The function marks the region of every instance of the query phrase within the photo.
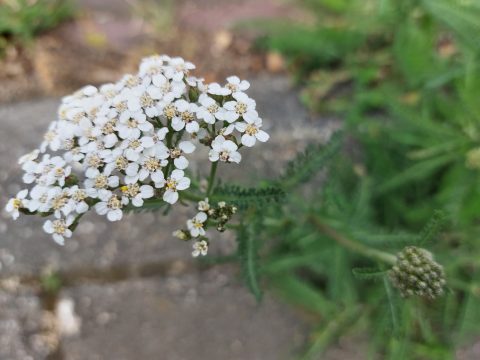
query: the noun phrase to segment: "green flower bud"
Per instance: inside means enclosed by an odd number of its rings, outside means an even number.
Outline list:
[[[415,295],[432,300],[443,294],[445,284],[446,284],[444,271],[442,266],[435,262],[431,253],[424,249],[412,246],[405,248],[398,254],[396,263],[389,272],[389,276],[394,286],[398,288],[403,297],[409,297]]]

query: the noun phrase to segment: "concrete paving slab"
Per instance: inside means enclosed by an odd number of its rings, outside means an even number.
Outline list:
[[[160,278],[141,279],[104,285],[82,285],[62,291],[60,296],[73,299],[75,303],[75,313],[81,320],[81,332],[76,336],[62,339],[62,352],[64,360],[104,359],[129,360],[133,359],[152,360],[162,359],[169,360],[193,359],[226,360],[271,360],[292,359],[295,351],[304,340],[306,328],[292,309],[277,301],[267,297],[262,305],[258,305],[232,272],[223,267],[217,267],[204,273]]]

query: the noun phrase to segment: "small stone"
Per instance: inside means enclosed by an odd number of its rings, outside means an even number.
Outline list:
[[[58,324],[58,328],[61,335],[66,336],[72,336],[77,334],[80,332],[81,324],[81,319],[75,314],[74,309],[75,305],[73,300],[69,298],[64,298],[59,300],[56,307],[55,311],[57,319]]]

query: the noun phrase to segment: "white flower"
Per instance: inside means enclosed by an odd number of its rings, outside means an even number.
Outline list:
[[[34,161],[37,159],[40,153],[41,152],[37,149],[20,157],[18,161],[19,166],[20,165],[23,165],[29,162]]]
[[[5,209],[12,217],[15,221],[19,216],[19,210],[23,208],[26,208],[28,204],[28,200],[26,200],[26,196],[28,195],[28,191],[29,190],[25,189],[17,193],[16,197],[9,200],[5,208]]]
[[[43,170],[48,172],[42,177],[42,181],[47,185],[52,185],[56,182],[61,186],[65,186],[65,180],[71,173],[71,166],[67,165],[65,160],[59,156],[55,156],[47,163]]]
[[[145,136],[141,138],[133,140],[124,140],[120,147],[124,150],[124,154],[126,158],[130,161],[136,161],[140,158],[140,154],[144,149],[153,147],[155,144],[152,137]]]
[[[190,62],[187,62],[183,59],[179,57],[174,57],[176,58],[171,58],[169,62],[169,66],[165,67],[164,73],[166,77],[175,81],[179,81],[183,80],[184,76],[188,75],[189,71],[195,68],[195,65]]]
[[[82,189],[77,186],[79,185],[74,185],[68,189],[68,192],[70,197],[73,201],[74,210],[79,214],[84,213],[89,209],[89,206],[85,200],[89,197],[85,189]]]
[[[108,190],[103,190],[99,192],[99,197],[101,201],[95,204],[95,208],[96,212],[100,215],[107,215],[107,219],[110,221],[119,221],[123,217],[122,206],[122,201],[118,198],[119,197]]]
[[[141,186],[137,183],[133,184],[128,184],[121,187],[120,189],[122,193],[122,204],[127,205],[131,201],[134,206],[139,207],[143,206],[144,200],[150,198],[154,196],[154,190],[152,186],[148,185],[143,185]]]
[[[190,187],[190,179],[184,176],[184,171],[177,169],[172,171],[171,176],[166,180],[165,180],[163,185],[167,188],[163,196],[163,200],[168,203],[173,204],[177,202],[179,196],[178,194],[178,190],[184,190]]]
[[[84,183],[86,191],[89,196],[94,198],[99,196],[100,191],[110,188],[116,188],[119,184],[119,180],[118,176],[110,176],[110,174],[105,172],[101,173],[98,169],[89,174],[89,176]]]
[[[98,152],[94,151],[93,152],[89,152],[86,156],[84,162],[83,160],[83,164],[85,168],[85,173],[87,177],[90,177],[90,174],[98,172],[98,169],[105,165],[104,160]]]
[[[170,157],[174,160],[174,164],[177,169],[183,170],[187,168],[189,163],[187,159],[184,155],[184,154],[188,154],[192,153],[195,149],[195,145],[189,141],[183,141],[179,143],[178,147],[174,148],[170,150]]]
[[[222,96],[226,96],[230,94],[231,94],[231,92],[228,88],[220,86],[218,83],[209,83],[207,87],[207,92],[213,95]]]
[[[232,93],[245,91],[250,87],[250,83],[249,82],[245,80],[240,80],[239,76],[231,76],[226,79],[227,83],[225,87],[231,91]]]
[[[60,135],[57,129],[58,122],[52,122],[48,130],[44,135],[44,140],[40,146],[40,150],[42,153],[46,151],[47,148],[50,148],[50,150],[55,151],[59,150],[61,146],[62,142]]]
[[[205,94],[201,94],[198,100],[201,106],[198,107],[197,111],[197,115],[199,119],[203,119],[206,123],[210,124],[214,124],[217,118],[219,120],[224,120],[224,115],[225,111],[222,107],[218,105],[216,101],[207,95]]]
[[[198,202],[198,210],[202,212],[208,212],[210,209],[209,199],[207,198],[206,198],[203,200]]]
[[[182,230],[176,230],[171,234],[175,237],[181,240],[187,240],[189,238],[189,234],[186,231]]]
[[[209,153],[209,157],[210,161],[215,162],[219,160],[225,162],[232,162],[239,163],[241,160],[241,154],[237,151],[238,147],[234,142],[230,140],[226,140],[222,135],[218,135],[215,139],[211,144],[212,148]]]
[[[175,102],[175,106],[177,110],[177,114],[172,120],[172,128],[177,131],[181,131],[184,127],[188,133],[194,133],[198,132],[199,128],[199,124],[195,119],[195,114],[197,110],[197,105],[193,103],[189,103],[182,99]]]
[[[186,90],[186,86],[183,81],[171,81],[162,74],[157,74],[152,77],[152,82],[154,86],[149,87],[148,91],[152,97],[160,99],[166,103],[170,103],[176,99],[181,97]]]
[[[125,171],[126,174],[125,181],[128,184],[132,184],[141,181],[145,180],[148,176],[157,184],[163,184],[164,179],[164,175],[162,169],[168,164],[168,160],[161,159],[154,156],[150,156],[146,155],[148,156],[143,156],[136,162],[129,164]]]
[[[67,190],[61,187],[54,187],[49,189],[48,196],[50,203],[49,207],[54,211],[54,215],[56,218],[60,218],[68,216],[75,208],[75,202],[71,199]]]
[[[187,221],[187,225],[188,229],[189,230],[192,237],[204,236],[205,234],[204,224],[207,219],[207,215],[203,212],[199,212],[194,218]]]
[[[228,77],[224,87],[216,83],[208,84],[188,73],[196,66],[180,58],[162,55],[144,58],[137,74],[127,74],[118,82],[104,85],[99,88],[87,86],[63,98],[57,112],[57,119],[52,121],[38,150],[19,158],[19,163],[23,171],[23,181],[32,187],[21,191],[5,207],[14,219],[25,209],[43,216],[52,214],[56,219],[45,221],[44,228],[59,243],[63,244],[65,238],[70,237],[72,225],[76,218],[91,208],[111,221],[121,220],[125,205],[143,207],[145,200],[161,195],[166,203],[173,204],[180,200],[179,192],[190,187],[191,182],[183,170],[189,166],[188,156],[197,150],[191,138],[202,144],[211,144],[209,156],[210,161],[241,162],[239,147],[255,145],[256,140],[267,141],[269,136],[261,129],[262,123],[256,111],[256,102],[244,93],[251,84],[235,76]],[[187,222],[188,229],[180,230],[186,239],[204,239],[207,215],[217,210],[210,208],[208,198],[198,203],[199,213]],[[208,240],[195,243],[193,256],[205,255],[208,249]],[[233,135],[235,129],[241,132],[241,144]],[[189,91],[199,95],[198,99],[193,100]]]
[[[259,117],[255,119],[245,119],[245,122],[236,123],[235,126],[237,130],[243,134],[241,140],[242,144],[248,147],[253,147],[258,139],[261,142],[265,142],[269,140],[269,135],[264,131],[260,129],[262,126],[262,121]]]
[[[158,94],[153,91],[149,92],[145,85],[143,84],[132,89],[126,89],[125,92],[127,100],[127,104],[128,110],[135,113],[138,112],[144,112],[147,116],[151,118],[160,115],[157,106],[157,100],[161,98],[161,94]]]
[[[207,255],[208,251],[208,243],[204,240],[200,240],[202,241],[198,241],[193,244],[193,248],[192,255],[193,257],[197,257],[201,255],[203,256]]]
[[[226,121],[231,123],[241,117],[246,121],[249,120],[254,120],[258,118],[258,114],[255,110],[256,104],[254,100],[250,98],[244,93],[240,92],[232,93],[232,97],[236,100],[234,101],[229,101],[224,104],[224,107],[227,111],[224,116]]]
[[[125,139],[134,140],[140,138],[142,132],[147,132],[153,130],[153,125],[148,121],[146,117],[143,113],[138,112],[133,114],[133,117],[124,120],[120,120],[120,122],[117,126],[116,129],[120,138]]]
[[[74,221],[74,216],[69,216],[65,219],[47,220],[43,226],[44,231],[49,234],[52,234],[54,241],[60,245],[64,245],[64,238],[69,238],[72,236],[72,232],[69,228]]]
[[[28,202],[28,210],[31,212],[40,211],[38,212],[44,213],[50,211],[51,207],[50,206],[50,202],[49,193],[50,187],[41,185],[35,185],[30,191],[30,199]]]

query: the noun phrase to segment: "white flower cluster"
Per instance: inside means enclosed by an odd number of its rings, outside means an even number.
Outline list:
[[[198,212],[194,217],[186,221],[187,229],[181,230],[177,230],[172,234],[176,237],[182,240],[186,240],[195,239],[192,255],[197,258],[200,255],[205,256],[208,251],[208,244],[209,240],[206,236],[206,229],[212,224],[216,226],[218,231],[224,231],[227,223],[238,210],[235,206],[228,205],[222,201],[213,206],[209,203],[209,199],[205,197],[205,200],[200,201],[197,206]]]
[[[24,172],[23,181],[32,186],[21,191],[7,203],[6,209],[15,219],[22,213],[54,217],[45,222],[44,229],[59,245],[71,236],[80,216],[91,208],[111,221],[120,220],[126,207],[141,207],[147,199],[161,199],[170,205],[177,202],[181,192],[189,188],[191,182],[186,172],[189,165],[188,155],[197,150],[193,140],[210,148],[209,161],[216,162],[239,163],[242,157],[238,150],[243,146],[252,147],[257,141],[264,142],[270,137],[262,128],[262,121],[255,108],[257,103],[243,92],[249,88],[249,83],[234,76],[228,78],[224,87],[217,83],[205,84],[202,79],[188,76],[195,65],[182,59],[165,56],[152,56],[142,60],[137,75],[125,75],[119,82],[96,87],[88,86],[63,99],[58,111],[58,119],[52,122],[39,149],[22,157],[19,162]],[[201,224],[207,219],[201,211],[188,225],[192,236],[203,233]],[[198,254],[206,252],[202,246]]]

